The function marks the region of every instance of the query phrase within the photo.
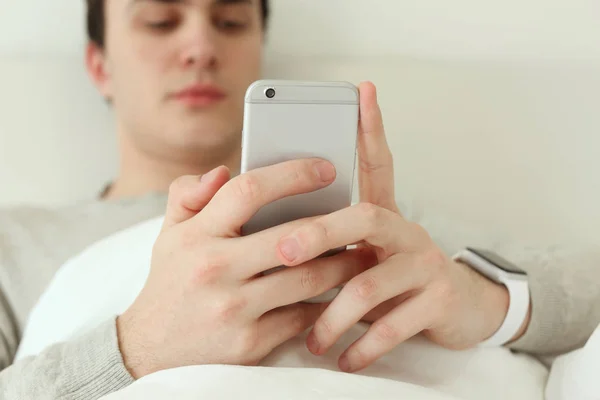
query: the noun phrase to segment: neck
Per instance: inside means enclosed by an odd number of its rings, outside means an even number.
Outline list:
[[[201,175],[221,165],[227,166],[234,176],[238,172],[241,153],[240,146],[234,146],[232,151],[226,152],[214,152],[222,155],[211,160],[199,155],[197,163],[184,159],[171,158],[148,154],[140,149],[131,141],[127,135],[119,135],[120,165],[118,176],[104,196],[105,200],[140,196],[150,193],[167,193],[172,182],[180,176],[189,175]]]

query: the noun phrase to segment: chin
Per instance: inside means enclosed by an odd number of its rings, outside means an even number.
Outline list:
[[[225,103],[211,109],[197,110],[185,109],[184,113],[181,108],[172,109],[167,113],[158,113],[155,117],[159,124],[152,124],[150,120],[145,120],[146,127],[154,138],[152,146],[157,151],[163,153],[168,152],[170,156],[192,158],[196,159],[210,157],[230,157],[233,152],[240,151],[241,141],[241,134],[243,123],[243,110],[237,110],[231,106],[227,107]]]
[[[187,153],[192,152],[206,157],[207,152],[223,154],[230,154],[239,149],[241,141],[241,128],[231,126],[231,124],[217,124],[206,121],[201,127],[195,126],[183,126],[169,130],[168,140],[173,145],[182,151]]]

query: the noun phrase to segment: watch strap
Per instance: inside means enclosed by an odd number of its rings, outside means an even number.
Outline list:
[[[530,296],[528,282],[523,280],[508,280],[502,283],[507,287],[509,294],[509,305],[507,314],[500,328],[489,338],[480,343],[479,346],[484,347],[496,347],[501,346],[507,343],[516,335],[526,319],[530,304]]]
[[[493,263],[485,259],[468,249],[466,249],[454,255],[453,259],[463,263],[499,284],[503,285],[507,288],[509,295],[509,305],[507,313],[503,322],[498,330],[490,337],[479,344],[479,346],[486,347],[496,347],[501,346],[507,343],[517,334],[525,320],[530,306],[530,295],[528,281],[525,279],[514,278]]]

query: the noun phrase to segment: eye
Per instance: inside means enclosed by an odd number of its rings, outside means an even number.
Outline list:
[[[215,23],[216,27],[221,30],[226,31],[232,32],[244,30],[247,26],[248,25],[246,22],[237,20],[227,19],[218,19]]]
[[[160,21],[155,21],[147,22],[146,25],[149,28],[153,30],[160,31],[167,31],[173,28],[177,25],[177,21],[173,20],[164,20]]]

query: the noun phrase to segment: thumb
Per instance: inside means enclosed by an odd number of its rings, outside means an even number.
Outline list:
[[[185,221],[193,217],[205,207],[216,193],[230,178],[230,173],[227,167],[220,166],[201,176],[183,176],[175,180],[170,186],[168,202],[162,230],[163,230]]]

